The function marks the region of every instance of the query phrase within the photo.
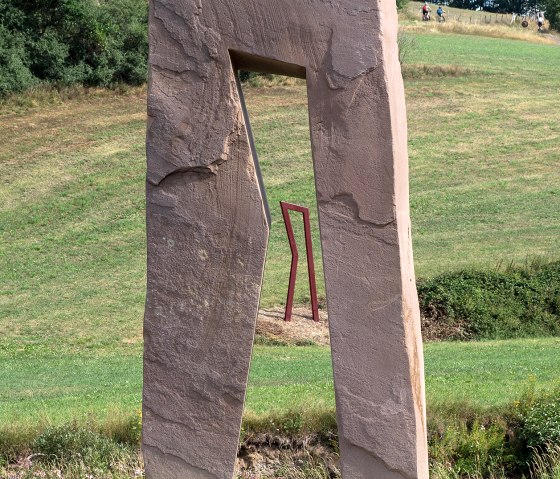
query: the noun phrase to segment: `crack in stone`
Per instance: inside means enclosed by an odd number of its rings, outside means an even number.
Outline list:
[[[147,181],[151,184],[155,186],[159,186],[163,182],[173,176],[178,175],[192,173],[202,175],[217,175],[219,167],[222,164],[227,160],[223,158],[219,158],[219,159],[207,165],[186,166],[182,167],[178,167],[167,173],[160,178],[156,179],[148,178]]]
[[[402,295],[398,294],[386,301],[382,301],[381,304],[373,306],[376,302],[374,301],[368,303],[368,313],[373,313],[391,306],[401,301]]]
[[[352,398],[356,401],[368,405],[368,409],[378,409],[380,414],[384,417],[400,414],[402,414],[401,408],[388,407],[387,403],[383,404],[377,403],[353,393],[346,387],[340,387],[341,397]],[[364,451],[370,456],[375,458],[385,466],[388,470],[396,473],[405,479],[412,479],[412,476],[407,475],[400,469],[391,465],[374,451],[369,449],[353,440],[346,434],[342,430],[341,435],[351,445]],[[358,418],[360,424],[364,425],[373,422],[374,418],[360,415],[355,408],[352,411],[352,415]],[[393,405],[398,406],[402,406],[402,403],[393,402]]]
[[[167,23],[165,18],[159,14],[156,9],[154,12],[154,19],[159,22],[161,26],[161,30],[165,32],[169,40],[177,46],[183,53],[186,59],[194,61],[196,66],[200,60],[198,58],[190,54],[183,43],[180,39],[175,38],[170,30],[170,27]],[[166,5],[160,4],[165,10],[180,18],[183,23],[187,21],[181,17],[175,12]],[[153,60],[151,65],[154,65]]]
[[[175,77],[175,76],[179,76],[188,73],[198,74],[196,68],[185,68],[177,70],[154,63],[152,63],[152,69],[159,73],[168,73]],[[164,94],[166,92],[161,92]],[[165,95],[168,96],[170,95]]]
[[[384,228],[394,223],[396,218],[392,217],[390,221],[383,222],[379,222],[364,218],[361,214],[359,205],[352,192],[344,192],[342,193],[338,193],[328,200],[320,200],[320,204],[327,205],[333,202],[342,204],[348,207],[352,213],[355,220],[360,224],[364,224],[369,226],[373,226],[377,228]]]

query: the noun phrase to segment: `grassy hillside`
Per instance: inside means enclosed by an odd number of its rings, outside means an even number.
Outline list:
[[[103,416],[113,407],[135,408],[139,403],[141,355],[141,328],[145,282],[144,191],[145,93],[141,89],[121,96],[101,92],[28,110],[2,106],[0,168],[3,183],[0,193],[0,406],[0,421],[34,422],[43,415],[59,420],[92,411]],[[407,85],[411,174],[411,201],[416,268],[423,278],[465,267],[491,268],[498,262],[523,262],[528,255],[558,257],[560,250],[560,148],[560,102],[557,73],[560,62],[560,47],[474,37],[418,34]],[[431,399],[467,391],[482,405],[501,404],[517,395],[524,380],[534,373],[544,385],[551,381],[557,341],[488,343],[481,345],[427,345],[428,389]],[[286,200],[314,206],[304,87],[296,83],[283,87],[247,89],[246,93],[271,204]],[[263,348],[256,351],[247,408],[256,413],[279,404],[269,403],[283,387],[301,398],[315,397],[332,406],[328,351],[316,348],[291,350],[281,361],[288,377],[270,376],[284,350]],[[267,306],[283,302],[289,264],[288,249],[278,208],[274,208],[270,247],[262,303]],[[301,280],[296,300],[306,301],[307,291]],[[302,373],[300,384],[290,375]],[[316,366],[301,367],[305,359]],[[478,392],[470,386],[479,381]]]
[[[29,110],[30,97],[2,104],[0,156],[0,285],[0,448],[40,424],[92,420],[125,421],[140,405],[142,336],[141,331],[145,283],[144,178],[145,91],[139,89],[120,95],[99,91],[58,102],[43,98]],[[406,71],[411,177],[411,209],[417,274],[423,278],[465,268],[491,269],[497,264],[522,263],[529,257],[560,257],[560,99],[558,92],[559,47],[468,36],[414,33],[414,44]],[[262,303],[266,307],[284,302],[289,265],[289,251],[277,203],[284,199],[313,207],[314,199],[304,86],[294,81],[284,86],[245,89],[273,215],[273,221]],[[532,384],[548,390],[555,386],[559,341],[554,338],[461,344],[426,344],[427,392],[431,411],[467,402],[477,413],[506,406]],[[290,348],[257,346],[255,350],[247,399],[247,420],[262,419],[263,413],[318,410],[332,413],[333,399],[329,349],[317,347]],[[302,265],[296,301],[306,302],[305,269]],[[320,251],[315,228],[315,244],[318,267]],[[504,429],[493,434],[503,443]],[[456,450],[447,444],[448,456]]]
[[[556,69],[560,64],[560,49],[556,46],[539,46],[520,42],[461,36],[422,35],[417,37],[420,62],[432,65],[454,65],[471,70],[460,77],[426,78],[407,83],[409,114],[411,174],[411,202],[417,270],[420,277],[469,265],[489,266],[498,261],[518,261],[527,255],[557,255],[560,250],[560,237],[557,230],[560,207],[560,127],[560,98],[557,94],[558,84]]]
[[[558,255],[559,239],[559,122],[560,113],[556,69],[560,62],[560,48],[466,36],[417,35],[412,68],[420,78],[407,81],[411,174],[411,202],[417,275],[424,277],[467,266],[492,267],[498,262],[523,261],[527,255]],[[0,146],[0,172],[5,180],[0,196],[3,267],[2,272],[4,316],[19,330],[30,321],[34,324],[21,338],[28,341],[33,335],[68,338],[66,327],[80,321],[80,335],[97,342],[87,332],[90,326],[107,340],[112,337],[137,336],[142,313],[144,280],[144,225],[143,200],[145,104],[142,92],[124,97],[101,94],[19,114],[4,114],[0,119],[4,140]],[[282,199],[313,205],[312,180],[304,90],[301,86],[247,90],[247,95],[273,213],[273,228],[262,302],[266,307],[284,301],[289,249],[276,203]],[[301,271],[296,300],[306,301],[305,267]],[[437,73],[460,75],[430,77],[430,68]]]

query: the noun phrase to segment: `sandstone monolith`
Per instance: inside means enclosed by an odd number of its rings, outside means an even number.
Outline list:
[[[307,83],[311,135],[330,328],[343,478],[428,478],[422,347],[413,267],[408,198],[408,170],[405,102],[397,48],[397,18],[394,0],[150,0],[150,67],[147,144],[147,197],[148,277],[144,334],[143,451],[148,479],[232,479],[268,237],[268,224],[259,174],[236,73],[240,69],[304,77]]]

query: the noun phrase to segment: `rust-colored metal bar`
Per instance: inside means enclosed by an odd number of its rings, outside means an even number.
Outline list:
[[[302,213],[303,215],[308,271],[313,320],[319,322],[318,304],[315,272],[313,254],[309,210],[308,208],[293,204],[284,202],[280,202],[283,217],[289,241],[292,257],[288,290],[284,321],[291,321],[297,271],[297,267],[299,256],[289,212],[291,210]]]

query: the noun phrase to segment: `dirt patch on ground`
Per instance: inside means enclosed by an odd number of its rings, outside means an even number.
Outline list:
[[[326,310],[319,310],[320,321],[316,323],[312,319],[312,314],[310,306],[296,306],[293,311],[291,322],[284,321],[284,308],[260,309],[256,327],[257,343],[266,344],[304,345],[311,344],[326,346],[330,344],[328,321],[328,315]],[[463,340],[468,340],[467,323],[459,320],[449,321],[436,311],[432,311],[428,309],[421,316],[422,337],[424,341]]]
[[[264,341],[294,345],[303,345],[307,344],[330,345],[327,313],[324,309],[319,311],[320,321],[318,322],[313,321],[311,307],[299,306],[293,309],[292,320],[288,322],[284,321],[284,309],[280,308],[261,310],[258,317],[256,330],[257,338]]]
[[[302,479],[310,477],[318,478],[340,478],[340,473],[338,461],[338,455],[335,445],[337,436],[330,438],[312,434],[303,437],[295,438],[284,437],[267,434],[256,434],[244,439],[239,448],[236,466],[236,477],[243,479],[270,478]]]

